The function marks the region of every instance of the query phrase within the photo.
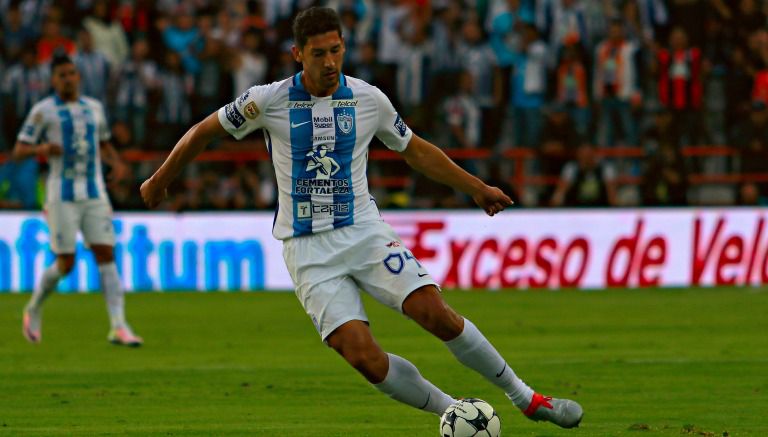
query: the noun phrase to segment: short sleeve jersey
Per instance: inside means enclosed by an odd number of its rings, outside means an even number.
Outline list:
[[[67,201],[76,201],[92,199],[108,199],[101,168],[100,142],[110,140],[110,133],[103,107],[99,101],[88,97],[80,97],[77,101],[65,102],[54,94],[35,104],[27,116],[17,137],[18,141],[30,144],[49,143],[60,145],[63,150],[62,156],[48,156],[50,169],[46,185],[46,202]]]
[[[279,193],[273,234],[279,240],[326,231],[353,224],[380,220],[378,209],[368,190],[366,171],[369,143],[375,135],[390,149],[396,151],[405,150],[412,136],[412,132],[398,114],[389,100],[379,89],[361,80],[341,75],[339,88],[329,97],[316,97],[309,94],[301,83],[301,72],[293,77],[267,85],[251,87],[235,100],[218,110],[218,119],[227,132],[239,140],[259,128],[263,129],[267,147],[274,165]]]

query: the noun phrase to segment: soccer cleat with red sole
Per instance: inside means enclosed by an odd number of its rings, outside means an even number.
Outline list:
[[[578,426],[582,419],[583,415],[583,409],[577,402],[566,399],[560,399],[544,396],[535,392],[529,405],[522,413],[530,419],[536,421],[549,421],[563,428],[573,428]]]

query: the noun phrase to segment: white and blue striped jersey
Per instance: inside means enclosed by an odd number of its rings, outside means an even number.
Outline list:
[[[18,135],[17,140],[27,144],[49,143],[61,145],[63,150],[62,156],[49,156],[48,160],[50,168],[46,186],[46,202],[63,201],[75,201],[91,199],[107,199],[101,166],[100,153],[100,142],[110,140],[110,134],[103,108],[100,102],[88,97],[81,97],[76,101],[64,102],[56,95],[45,98],[33,106]]]
[[[404,151],[412,137],[412,133],[386,96],[377,88],[359,79],[341,75],[339,89],[330,97],[311,96],[301,83],[301,72],[293,77],[266,85],[252,87],[235,100],[218,111],[218,118],[223,127],[238,140],[257,129],[263,128],[266,142],[275,169],[278,188],[278,204],[273,231],[274,236],[281,240],[330,230],[350,225],[380,220],[378,209],[369,192],[366,172],[369,143],[375,135],[389,148],[396,151]]]

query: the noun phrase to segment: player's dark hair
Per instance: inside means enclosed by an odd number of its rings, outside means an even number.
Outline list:
[[[299,49],[303,49],[310,37],[326,33],[332,31],[338,32],[339,36],[342,37],[341,23],[338,15],[333,9],[322,7],[312,7],[299,13],[296,17],[293,23],[293,28],[294,42]]]
[[[57,66],[68,64],[75,64],[72,60],[68,55],[64,54],[58,54],[54,55],[50,65],[51,71],[52,73]]]

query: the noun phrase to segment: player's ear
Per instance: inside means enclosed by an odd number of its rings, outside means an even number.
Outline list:
[[[303,62],[302,61],[302,58],[301,51],[297,46],[293,45],[291,48],[291,51],[295,61],[299,63]]]

